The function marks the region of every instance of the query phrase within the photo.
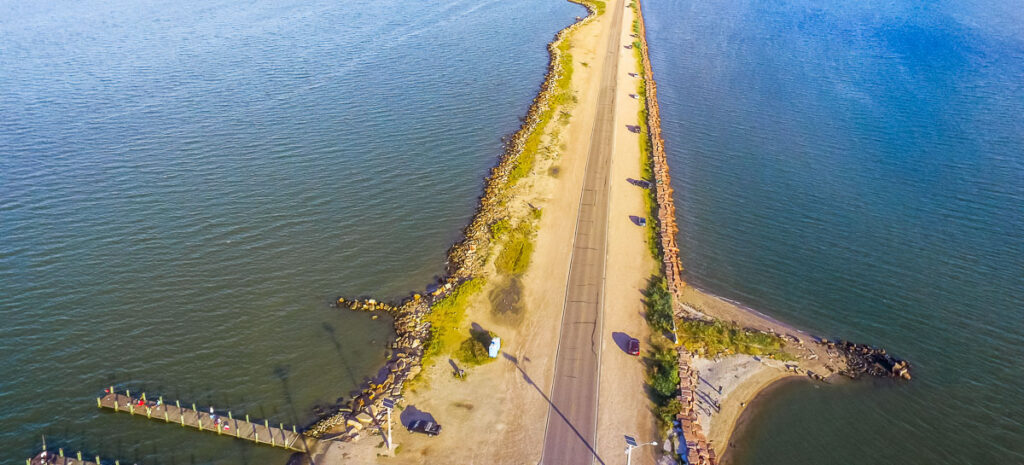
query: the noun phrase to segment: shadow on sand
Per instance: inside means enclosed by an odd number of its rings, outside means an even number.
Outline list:
[[[606,465],[605,464],[592,445],[582,435],[563,413],[559,407],[552,403],[549,397],[544,393],[542,389],[538,386],[534,382],[520,365],[517,358],[506,353],[502,353],[503,357],[514,365],[516,369],[520,372],[527,384],[535,388],[542,397],[549,405],[551,409],[566,423],[573,432],[594,456],[596,461],[602,465]],[[530,361],[527,357],[524,361]]]

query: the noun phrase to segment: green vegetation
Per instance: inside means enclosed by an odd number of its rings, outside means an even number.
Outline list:
[[[589,6],[598,16],[604,13],[606,8],[606,2],[599,0],[569,0],[574,2],[585,6]]]
[[[491,239],[498,239],[507,235],[511,228],[510,221],[506,217],[490,225]]]
[[[658,347],[653,350],[648,361],[648,383],[652,390],[662,398],[670,398],[674,396],[678,390],[680,379],[678,373],[677,356],[675,351],[670,348],[662,348]]]
[[[662,343],[654,345],[649,356],[645,361],[647,370],[647,384],[650,396],[654,404],[653,412],[660,422],[662,428],[669,426],[681,409],[681,405],[676,397],[680,382],[678,367],[677,353],[667,340],[661,338]]]
[[[528,269],[533,250],[533,240],[535,233],[532,222],[524,220],[515,228],[509,233],[508,238],[498,256],[495,260],[495,266],[499,272],[509,275],[521,275]]]
[[[430,313],[426,315],[425,320],[431,324],[431,336],[425,346],[424,355],[424,363],[426,366],[428,360],[438,355],[452,352],[460,342],[460,335],[458,330],[461,325],[471,298],[484,287],[485,282],[484,278],[474,278],[460,284],[444,298],[433,305]]]
[[[672,424],[676,417],[682,411],[682,405],[680,401],[677,397],[672,397],[661,405],[656,406],[654,411],[655,415],[662,427],[661,429],[665,429]]]
[[[492,332],[484,330],[477,330],[471,329],[469,338],[465,339],[460,345],[455,354],[456,359],[468,366],[478,366],[496,360],[489,357],[488,350],[491,340],[497,335]]]
[[[650,326],[656,330],[669,331],[673,330],[673,313],[672,296],[667,288],[667,284],[665,278],[659,274],[651,277],[648,281],[648,286],[644,292],[646,312],[645,316]]]
[[[718,355],[740,354],[763,355],[783,359],[791,358],[782,351],[785,343],[781,337],[772,334],[744,329],[734,324],[719,321],[687,320],[681,322],[677,327],[680,340],[688,350],[710,357]]]

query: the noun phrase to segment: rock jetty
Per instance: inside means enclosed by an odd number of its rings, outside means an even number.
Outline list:
[[[634,0],[637,17],[637,37],[642,61],[648,134],[652,150],[650,161],[655,183],[652,187],[656,201],[658,235],[661,254],[661,263],[667,286],[676,302],[680,301],[680,294],[686,284],[681,275],[682,268],[676,236],[679,230],[676,221],[676,212],[670,174],[662,136],[660,112],[657,96],[657,85],[653,77],[644,21],[639,0]],[[686,452],[682,454],[687,463],[698,465],[717,465],[717,458],[707,439],[695,409],[695,394],[697,390],[698,373],[692,366],[692,354],[680,346],[678,353],[678,360],[680,384],[678,398],[682,407],[676,419],[679,424],[679,435],[686,445]]]
[[[824,339],[820,342],[832,353],[837,352],[845,362],[845,366],[838,371],[842,374],[855,379],[864,374],[877,377],[886,377],[910,380],[911,378],[909,362],[891,356],[883,349],[842,340],[838,341],[831,341]]]
[[[677,294],[686,284],[681,276],[682,268],[676,236],[679,231],[676,221],[676,211],[671,184],[671,179],[660,122],[660,111],[657,96],[657,85],[655,81],[648,52],[645,26],[639,0],[635,3],[638,29],[637,33],[642,59],[647,119],[646,123],[652,148],[651,165],[655,180],[653,188],[657,209],[657,224],[659,231],[659,244],[662,254],[662,264],[668,288]]]
[[[374,299],[357,300],[337,299],[336,306],[356,311],[379,311],[389,313],[394,319],[396,338],[391,347],[391,355],[384,369],[373,379],[369,381],[361,392],[343,406],[305,431],[306,436],[319,438],[338,427],[343,430],[332,438],[345,441],[358,439],[365,428],[371,425],[378,427],[385,421],[386,410],[382,406],[383,398],[390,398],[401,401],[404,384],[417,376],[422,369],[422,356],[425,342],[429,336],[429,324],[422,318],[429,310],[428,299],[417,294],[397,305],[379,302]]]

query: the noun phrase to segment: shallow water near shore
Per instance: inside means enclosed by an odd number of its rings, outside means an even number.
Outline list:
[[[915,363],[913,383],[863,382],[827,388],[797,382],[772,391],[735,441],[737,464],[881,463],[1024,463],[1024,389],[1019,366],[1024,352],[1024,128],[1024,17],[1019,2],[804,1],[683,2],[674,0],[646,0],[644,6],[679,214],[680,244],[688,281],[820,335],[876,344]]]
[[[426,4],[393,1],[303,2],[0,2],[0,213],[0,436],[1,463],[18,463],[37,450],[43,433],[51,450],[61,447],[128,463],[283,464],[289,453],[96,409],[95,396],[108,384],[227,410],[286,425],[311,423],[315,406],[332,404],[380,366],[392,330],[386,320],[327,308],[335,295],[397,297],[421,289],[444,270],[445,252],[471,217],[484,177],[501,152],[501,138],[517,129],[543,78],[548,59],[546,43],[585,10],[566,1],[532,0],[518,3],[460,0]]]

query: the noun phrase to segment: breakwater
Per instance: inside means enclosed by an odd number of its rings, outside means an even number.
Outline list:
[[[556,106],[557,83],[567,72],[562,60],[564,51],[560,47],[569,34],[596,17],[603,11],[603,3],[584,0],[568,0],[588,8],[588,16],[559,31],[548,45],[549,61],[544,80],[519,129],[506,140],[503,152],[487,178],[475,213],[463,232],[463,238],[449,249],[446,260],[446,274],[424,294],[415,294],[397,303],[381,302],[375,299],[337,299],[335,306],[355,311],[385,312],[393,316],[396,335],[386,367],[351,400],[307,429],[304,434],[316,438],[328,437],[344,441],[357,441],[369,431],[378,430],[385,420],[386,412],[382,405],[384,397],[401,401],[404,386],[422,371],[425,347],[431,336],[431,325],[425,319],[434,304],[448,297],[463,283],[479,275],[494,244],[490,226],[504,219],[514,223],[525,219],[508,217],[507,202],[514,195],[517,179],[514,173],[528,155],[530,137],[547,127]]]
[[[637,40],[639,41],[644,85],[648,135],[651,145],[651,166],[655,180],[653,188],[657,210],[657,223],[662,265],[669,289],[676,294],[686,285],[681,276],[682,268],[676,236],[679,231],[676,221],[676,211],[669,167],[665,153],[657,95],[657,88],[648,52],[648,46],[641,6],[639,0],[634,0],[637,22]]]
[[[676,236],[679,230],[676,221],[676,212],[668,161],[665,153],[657,95],[657,88],[649,55],[646,33],[640,1],[634,0],[633,5],[636,12],[636,32],[641,58],[647,120],[646,124],[651,149],[650,160],[654,181],[653,191],[657,214],[657,221],[661,263],[667,286],[677,303],[680,299],[680,292],[686,284],[681,275],[682,268]],[[680,410],[676,417],[680,430],[680,435],[686,446],[686,452],[682,454],[689,464],[713,465],[717,463],[715,452],[709,444],[696,412],[694,395],[699,374],[691,367],[692,355],[681,347],[678,351],[678,365],[680,384],[678,397]]]

